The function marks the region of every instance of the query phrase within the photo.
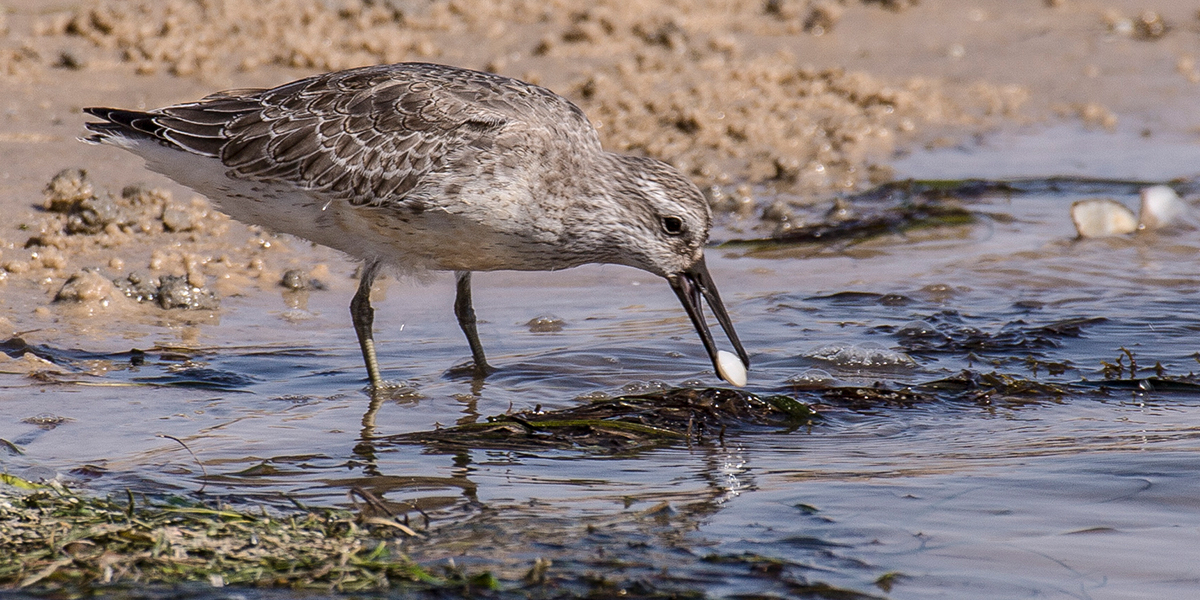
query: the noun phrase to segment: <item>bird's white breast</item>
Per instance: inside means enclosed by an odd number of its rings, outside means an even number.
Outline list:
[[[250,181],[228,177],[228,170],[218,159],[182,152],[151,142],[133,142],[130,149],[147,159],[147,166],[208,197],[220,210],[236,220],[265,227],[271,231],[293,235],[362,258],[377,258],[404,269],[463,270],[475,271],[560,269],[578,264],[562,258],[552,247],[561,237],[563,225],[558,215],[546,210],[533,200],[530,189],[520,186],[499,187],[474,184],[449,198],[432,189],[397,202],[381,201],[379,205],[352,206],[348,201],[329,198],[285,182]]]

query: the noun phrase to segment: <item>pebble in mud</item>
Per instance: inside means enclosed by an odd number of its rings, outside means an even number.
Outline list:
[[[165,309],[173,309],[177,308],[199,310],[211,310],[219,307],[219,300],[214,292],[207,288],[195,286],[188,282],[188,277],[168,275],[161,278],[157,298],[159,306]]]
[[[554,333],[561,332],[565,326],[565,320],[551,315],[542,315],[530,320],[526,325],[531,333]]]
[[[763,12],[773,17],[788,25],[788,33],[797,33],[799,29],[816,37],[831,32],[846,10],[834,0],[767,0],[764,4]]]
[[[88,179],[86,170],[76,168],[69,168],[61,171],[51,178],[44,191],[45,195],[44,209],[55,212],[69,212],[81,201],[94,197],[94,187]]]
[[[282,277],[280,283],[284,287],[293,291],[305,289],[307,287],[304,278],[304,273],[298,269],[292,269],[285,272]]]
[[[830,32],[841,18],[845,10],[842,6],[830,0],[816,0],[810,5],[809,10],[803,24],[804,31],[815,36],[820,36]]]
[[[237,226],[197,195],[185,201],[174,200],[169,190],[144,184],[128,185],[115,194],[93,183],[84,169],[70,168],[59,171],[44,187],[38,203],[41,209],[26,215],[15,215],[0,230],[24,237],[24,244],[0,242],[0,281],[27,280],[50,288],[53,302],[79,317],[78,308],[89,314],[99,308],[126,310],[134,306],[126,298],[168,309],[209,310],[218,308],[220,296],[239,293],[245,286],[279,282],[272,256],[286,256],[288,246],[272,236]],[[307,289],[325,289],[322,281],[332,277],[328,268],[319,263],[306,275],[299,271],[295,277]],[[32,302],[42,304],[47,301],[40,296]]]
[[[70,276],[60,289],[55,295],[54,302],[59,303],[97,303],[102,306],[108,306],[115,299],[123,296],[122,291],[115,286],[113,282],[106,278],[94,269],[84,269]]]
[[[42,413],[35,416],[26,418],[21,420],[22,423],[34,425],[44,430],[52,430],[61,425],[73,421],[71,418],[57,415],[50,413]]]
[[[1133,34],[1135,38],[1142,40],[1150,41],[1157,40],[1163,37],[1170,31],[1170,27],[1158,12],[1152,11],[1145,11],[1133,20]]]
[[[158,281],[139,271],[135,271],[130,273],[125,277],[113,281],[114,285],[126,296],[139,302],[156,301],[158,296]]]
[[[94,234],[102,232],[111,224],[118,226],[129,225],[136,220],[109,196],[93,197],[80,200],[70,211],[65,227],[66,234]]]
[[[187,210],[172,206],[168,206],[163,209],[162,219],[165,230],[172,232],[181,232],[191,230],[194,226],[193,214]]]
[[[323,282],[300,269],[289,269],[281,276],[280,285],[285,288],[292,291],[311,290],[322,290],[326,287]]]
[[[28,238],[24,247],[52,247],[65,251],[77,252],[91,248],[112,248],[129,242],[134,235],[216,230],[213,224],[224,219],[209,209],[206,201],[195,199],[189,204],[172,203],[171,194],[165,190],[141,185],[132,185],[124,188],[119,197],[95,189],[84,169],[70,168],[55,175],[45,188],[43,206],[47,213],[30,228],[37,232]]]
[[[165,275],[157,279],[153,279],[140,272],[135,271],[120,279],[110,282],[126,296],[140,302],[154,302],[164,309],[212,310],[219,307],[219,297],[210,288],[192,285],[186,276]]]

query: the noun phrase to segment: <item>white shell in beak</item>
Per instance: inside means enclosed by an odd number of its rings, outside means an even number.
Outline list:
[[[737,387],[742,387],[746,385],[747,381],[747,371],[745,366],[739,357],[732,353],[723,350],[718,352],[718,375],[727,382]]]

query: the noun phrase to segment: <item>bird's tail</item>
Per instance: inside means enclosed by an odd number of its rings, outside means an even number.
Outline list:
[[[100,122],[88,122],[84,126],[94,134],[79,139],[82,141],[94,144],[111,144],[124,146],[133,141],[154,140],[158,138],[155,131],[158,127],[152,120],[151,115],[145,112],[101,107],[88,107],[83,109],[84,112],[104,120]]]

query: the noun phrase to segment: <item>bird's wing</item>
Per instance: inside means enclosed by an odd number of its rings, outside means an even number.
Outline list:
[[[285,183],[357,204],[378,203],[402,198],[458,149],[470,145],[482,146],[506,124],[521,119],[513,110],[512,95],[545,90],[493,75],[430,65],[393,65],[358,69],[316,76],[268,90],[235,90],[211,95],[201,100],[147,112],[89,109],[91,113],[192,153],[219,158],[234,178]]]

